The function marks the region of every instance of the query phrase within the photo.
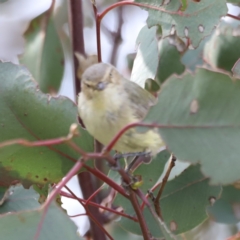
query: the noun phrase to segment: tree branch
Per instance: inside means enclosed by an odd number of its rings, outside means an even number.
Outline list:
[[[78,52],[85,55],[84,41],[83,34],[83,28],[84,26],[83,21],[82,0],[70,0],[69,3],[70,4],[71,30],[73,49],[73,53]],[[81,187],[82,192],[85,199],[88,199],[95,190],[93,184],[93,180],[91,174],[88,172],[83,172],[78,174],[78,180]],[[94,239],[106,239],[105,235],[97,225],[90,218],[90,230],[91,234]],[[74,65],[75,93],[76,97],[81,90],[80,85],[80,81],[77,76],[78,62],[74,54],[73,55]],[[101,224],[103,221],[100,212],[95,210],[91,205],[89,208],[89,212],[93,217],[97,221]],[[93,198],[93,202],[96,202],[96,198]]]

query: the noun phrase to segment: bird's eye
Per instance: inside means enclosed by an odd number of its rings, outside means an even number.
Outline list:
[[[111,79],[112,77],[112,71],[110,71],[109,76]]]

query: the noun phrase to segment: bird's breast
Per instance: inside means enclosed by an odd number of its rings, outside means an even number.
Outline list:
[[[123,99],[115,99],[110,97],[106,99],[107,98],[98,98],[86,99],[82,93],[79,96],[78,106],[79,114],[83,121],[89,133],[95,138],[103,144],[107,145],[113,138],[124,126],[128,124],[129,119],[125,118],[127,113],[121,103]]]

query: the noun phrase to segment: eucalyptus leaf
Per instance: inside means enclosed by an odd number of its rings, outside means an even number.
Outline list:
[[[68,136],[70,125],[77,122],[77,106],[70,100],[65,97],[53,97],[43,94],[38,88],[36,83],[25,67],[15,65],[11,63],[0,63],[0,127],[1,131],[0,138],[0,142],[21,138],[31,141],[37,141],[63,137]],[[5,186],[11,185],[12,181],[20,180],[26,188],[34,182],[43,185],[50,183],[55,183],[61,180],[72,167],[74,163],[81,156],[66,144],[61,144],[52,146],[28,147],[17,145],[13,145],[0,148],[0,182]],[[80,135],[73,140],[78,146],[86,151],[93,152],[93,140],[88,133],[79,126],[78,129]]]
[[[156,122],[160,124],[159,132],[163,140],[171,151],[178,159],[194,163],[200,162],[202,166],[202,170],[205,175],[211,178],[211,183],[216,184],[229,184],[239,179],[239,173],[240,169],[239,162],[240,149],[238,144],[240,140],[240,111],[238,106],[240,103],[240,81],[235,81],[228,75],[223,73],[211,71],[203,68],[199,68],[194,75],[186,73],[180,77],[174,76],[170,77],[162,86],[157,104],[151,108],[145,122]]]
[[[170,38],[164,38],[159,41],[159,59],[157,76],[156,77],[159,82],[162,83],[170,76],[175,73],[176,74],[180,74],[184,72],[185,68],[185,67],[181,62],[181,54],[174,45],[171,44]]]
[[[26,40],[25,50],[23,55],[21,56],[20,60],[22,64],[26,65],[36,80],[38,81],[40,90],[46,93],[57,93],[60,87],[63,75],[64,59],[63,51],[58,33],[57,33],[53,17],[49,17],[49,13],[48,12],[33,20],[25,34]]]
[[[6,200],[8,200],[1,206],[0,207],[0,214],[2,214],[10,212],[17,212],[36,209],[40,207],[40,205],[38,202],[39,194],[31,188],[29,189],[25,189],[21,186],[19,185],[17,186],[11,186],[9,189],[9,195]]]
[[[0,234],[0,239],[8,240],[19,239],[19,240],[34,239],[35,235],[43,213],[44,208],[40,208],[35,210],[29,211],[23,211],[15,213],[10,213],[2,215],[0,218],[1,229]],[[77,232],[77,228],[74,224],[64,212],[54,203],[52,203],[48,210],[43,222],[43,225],[40,232],[39,240],[54,239],[60,239],[77,240],[81,239]]]
[[[225,0],[218,0],[198,1],[200,2],[192,1],[188,1],[187,6],[185,5],[181,11],[182,5],[181,1],[177,1],[169,0],[171,1],[159,0],[135,0],[135,2],[144,4],[149,7],[144,7],[144,9],[148,11],[149,15],[147,22],[148,26],[151,27],[157,25],[161,25],[163,34],[163,37],[170,35],[171,31],[175,30],[177,35],[183,38],[188,37],[190,40],[193,47],[196,48],[204,37],[208,36],[219,22],[220,18],[227,14],[227,6]]]
[[[240,57],[240,24],[236,23],[230,23],[222,22],[211,37],[211,38],[206,44],[204,48],[204,60],[214,68],[216,69],[219,68],[231,72],[232,69],[235,63]]]
[[[137,54],[133,64],[133,67],[131,76],[131,80],[138,84],[142,87],[144,88],[145,82],[148,78],[153,78],[154,80],[157,71],[158,61],[158,50],[156,34],[157,28],[155,27],[150,28],[150,29],[146,26],[144,26],[141,30],[136,41],[137,44],[139,45],[138,48]]]
[[[179,234],[190,230],[198,225],[207,219],[206,207],[211,204],[210,199],[212,197],[219,198],[221,191],[221,186],[211,186],[209,183],[209,179],[204,176],[203,175],[200,170],[200,165],[191,166],[182,172],[182,174],[167,182],[160,200],[160,205],[164,221],[169,229],[172,229],[174,234]],[[144,217],[150,231],[154,237],[160,238],[162,235],[161,231],[157,222],[146,207],[143,210]],[[122,217],[119,223],[124,229],[135,234],[141,234],[139,225],[133,221]],[[122,206],[124,210],[127,214],[133,214],[134,211],[129,201],[118,194],[114,204]],[[175,228],[171,227],[174,223]]]
[[[221,198],[216,200],[213,205],[214,206],[209,206],[207,209],[210,219],[211,219],[216,222],[220,223],[229,224],[235,224],[239,222],[240,220],[239,210],[240,206],[240,189],[236,188],[235,187],[230,185],[231,186],[227,186],[223,187],[223,192]]]

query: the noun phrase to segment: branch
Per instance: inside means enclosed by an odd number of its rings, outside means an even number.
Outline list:
[[[83,55],[85,55],[84,43],[83,32],[83,17],[82,4],[82,0],[70,0],[69,5],[70,3],[71,19],[71,24],[72,30],[71,32],[73,44],[73,52],[78,52]],[[83,195],[86,199],[91,195],[94,190],[93,181],[92,176],[87,172],[83,172],[78,174],[78,179]],[[106,239],[106,238],[105,234],[101,231],[99,231],[99,229],[93,221],[90,221],[91,227],[90,226],[91,233],[93,238],[97,237],[100,239]],[[78,63],[77,59],[73,53],[74,63],[75,85],[75,94],[77,98],[77,95],[80,91],[80,82],[78,78],[77,77]],[[96,219],[100,223],[102,222],[101,215],[96,211],[90,208],[89,210],[91,213],[94,219]],[[93,201],[96,201],[95,197]]]
[[[70,194],[62,191],[61,190],[60,195],[65,197],[70,198],[77,200],[81,200],[82,202],[83,203],[91,205],[95,207],[100,208],[113,213],[117,215],[119,215],[127,218],[134,221],[134,222],[138,222],[138,219],[123,212],[118,211],[111,208],[106,207],[88,200],[82,199],[76,196],[77,197],[75,197]],[[78,215],[80,215],[79,213]],[[85,213],[84,215],[86,215]],[[72,217],[71,215],[70,217]]]
[[[163,190],[167,182],[172,169],[175,165],[176,157],[173,155],[171,155],[171,157],[169,165],[166,173],[163,179],[162,178],[162,183],[157,195],[157,196],[154,201],[155,210],[160,219],[163,221],[163,218],[161,213],[160,200]]]
[[[78,198],[66,185],[65,187],[75,198],[84,208],[90,219],[91,222],[92,220],[91,227],[94,222],[95,225],[99,227],[98,228],[94,227],[94,231],[92,231],[92,227],[90,231],[92,235],[91,235],[93,239],[106,239],[105,233],[111,240],[113,240],[113,239],[109,233],[107,232],[103,226],[103,223],[98,220],[103,218],[97,215],[100,215],[99,209],[95,210],[95,212],[93,216],[94,209],[91,205],[90,208],[88,205],[83,203],[80,198]]]
[[[83,23],[82,4],[82,0],[71,0],[69,1],[70,17],[70,29],[72,40],[73,52],[74,53],[77,52],[82,53],[80,54],[85,55],[84,41],[83,34]],[[77,76],[78,63],[77,59],[74,54],[71,55],[73,55],[74,69],[74,77],[75,95],[77,98],[77,94],[81,91],[81,89],[80,81]]]
[[[134,191],[130,188],[129,187],[130,193],[130,200],[137,216],[141,229],[144,239],[145,240],[151,239],[150,233],[147,226],[144,218],[139,204],[137,198],[135,191]]]
[[[232,15],[233,14],[227,14],[226,16],[230,17],[237,20],[240,20],[240,17]]]
[[[174,15],[186,16],[186,17],[190,15],[188,14],[183,14],[183,12],[179,11],[174,12],[166,10],[166,9],[151,5],[142,3],[135,2],[131,0],[127,1],[123,1],[115,3],[111,5],[107,8],[101,13],[100,13],[98,17],[100,20],[111,10],[117,7],[123,6],[126,5],[130,5],[137,6],[142,8],[146,8],[155,10],[160,11]]]
[[[116,65],[116,62],[118,49],[122,41],[122,36],[121,34],[123,22],[123,18],[122,14],[123,12],[123,8],[119,8],[118,11],[118,25],[117,30],[118,31],[110,33],[112,34],[112,43],[113,41],[112,51],[111,55],[110,62],[112,65]]]
[[[66,176],[61,182],[56,185],[56,186],[49,195],[49,196],[43,206],[43,213],[39,223],[37,229],[36,233],[34,237],[34,240],[37,240],[39,237],[43,224],[46,214],[50,204],[54,200],[57,195],[70,179],[83,167],[83,162],[81,161],[82,159],[76,162],[76,163]]]

